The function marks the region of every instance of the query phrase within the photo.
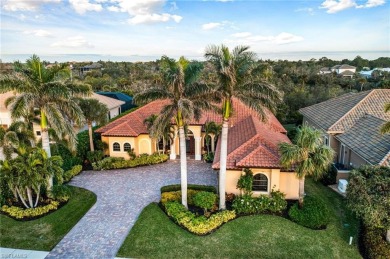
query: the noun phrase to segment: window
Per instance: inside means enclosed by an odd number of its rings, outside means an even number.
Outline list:
[[[266,175],[262,174],[255,174],[253,178],[253,185],[252,187],[253,191],[268,191],[268,179]]]
[[[36,131],[36,135],[39,136],[41,136],[41,131]]]
[[[124,151],[128,151],[131,150],[131,145],[129,143],[125,143],[124,146]]]
[[[120,151],[120,144],[116,142],[114,143],[113,144],[113,151]]]
[[[324,136],[324,145],[329,146],[329,140],[328,136]]]

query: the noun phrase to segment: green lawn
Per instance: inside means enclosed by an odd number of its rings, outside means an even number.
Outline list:
[[[357,221],[345,210],[342,198],[331,190],[319,184],[308,180],[306,186],[308,194],[322,196],[326,202],[333,210],[334,214],[331,222],[326,230],[310,230],[281,217],[266,215],[251,216],[241,217],[226,224],[210,235],[201,237],[193,235],[179,227],[166,217],[157,204],[153,203],[145,208],[117,255],[121,257],[142,258],[215,258],[321,258],[361,258],[356,245],[348,246],[350,232],[356,237]],[[348,228],[343,227],[346,223],[350,224]]]
[[[0,246],[3,247],[48,251],[52,250],[57,243],[63,238],[92,206],[96,201],[96,195],[90,191],[80,188],[69,186],[72,192],[71,198],[67,204],[58,210],[44,217],[35,220],[22,222],[14,220],[4,215],[0,215]]]

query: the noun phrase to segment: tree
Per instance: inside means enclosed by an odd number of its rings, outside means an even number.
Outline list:
[[[381,133],[383,134],[390,133],[390,121],[386,122],[381,128]],[[386,104],[384,108],[385,110],[385,112],[390,112],[390,102]]]
[[[350,209],[355,212],[357,216],[361,218],[366,226],[372,228],[383,228],[387,230],[386,240],[390,244],[390,168],[382,166],[364,166],[353,170],[350,174],[347,190],[347,204]]]
[[[280,160],[281,165],[287,169],[294,169],[298,178],[300,179],[299,184],[299,206],[303,207],[304,189],[305,176],[311,176],[316,180],[320,179],[323,174],[328,170],[329,166],[332,162],[334,155],[334,151],[329,147],[323,144],[322,132],[307,125],[303,125],[298,128],[293,144],[284,142],[279,144],[279,150],[281,155]]]
[[[205,132],[205,136],[204,136],[206,144],[208,155],[210,152],[210,143],[214,148],[214,143],[211,143],[212,140],[211,135],[212,134],[216,137],[220,134],[221,128],[222,127],[213,121],[209,121],[211,122],[206,122],[204,126]],[[211,151],[214,152],[214,150]]]
[[[78,102],[83,114],[85,118],[85,122],[87,123],[89,135],[90,149],[90,151],[94,151],[93,134],[92,124],[94,122],[99,125],[106,123],[108,120],[108,116],[109,110],[106,105],[100,102],[96,99],[88,98],[79,98]]]
[[[149,88],[134,96],[135,103],[145,103],[161,99],[169,100],[168,104],[164,106],[155,122],[157,132],[162,132],[165,127],[171,124],[172,119],[174,119],[178,128],[179,134],[181,173],[182,204],[187,207],[187,162],[186,157],[185,126],[188,121],[193,118],[199,120],[202,110],[214,108],[212,104],[209,100],[212,95],[212,89],[205,84],[198,81],[203,66],[197,62],[190,62],[182,57],[179,61],[163,56],[161,60],[161,70],[163,81],[163,86],[156,86]]]
[[[33,132],[29,129],[29,125],[28,125],[22,121],[16,121],[10,124],[9,129],[5,129],[0,126],[0,147],[2,147],[4,155],[7,160],[11,159],[12,155],[16,150],[20,144],[26,145],[27,146],[31,146],[35,142],[35,138]]]
[[[249,47],[245,46],[237,46],[230,52],[228,47],[221,45],[220,47],[212,45],[206,48],[205,57],[213,66],[217,73],[217,78],[218,82],[217,91],[220,95],[222,100],[222,114],[223,122],[222,127],[220,160],[219,183],[219,209],[226,209],[225,196],[226,174],[227,147],[228,129],[229,119],[232,113],[232,98],[236,97],[251,108],[258,112],[263,121],[267,119],[266,113],[267,109],[274,110],[276,101],[281,100],[281,93],[270,83],[261,80],[259,76],[252,72],[256,70],[255,53],[248,51]]]
[[[0,93],[11,91],[15,91],[18,95],[11,97],[6,100],[6,105],[10,107],[11,115],[14,120],[18,119],[24,115],[29,111],[36,109],[40,111],[40,122],[42,143],[42,147],[50,158],[51,155],[50,150],[48,130],[49,126],[54,129],[57,135],[67,139],[74,149],[76,142],[76,133],[72,125],[71,120],[78,124],[85,119],[75,97],[78,95],[87,95],[91,94],[91,89],[89,85],[78,83],[63,79],[69,72],[65,65],[57,65],[50,67],[45,67],[38,56],[34,55],[23,64],[17,62],[14,64],[15,72],[11,74],[0,74]],[[52,178],[49,184],[50,189],[52,185]]]

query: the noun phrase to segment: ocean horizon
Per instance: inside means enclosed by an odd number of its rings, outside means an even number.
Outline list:
[[[278,52],[256,53],[258,58],[264,60],[279,60],[300,61],[298,60],[307,61],[313,59],[317,60],[323,57],[338,61],[345,59],[353,60],[356,56],[360,56],[365,59],[374,60],[380,57],[390,57],[390,51],[309,51],[305,52]],[[35,53],[43,60],[53,63],[54,62],[94,62],[101,61],[124,62],[142,62],[155,61],[161,58],[163,54],[159,56],[155,55],[116,55],[94,54],[43,54]],[[3,63],[8,63],[16,61],[24,61],[31,57],[32,54],[6,54],[0,53],[0,61]],[[198,60],[202,61],[204,60],[203,56],[184,56],[191,60]],[[180,57],[172,55],[171,57],[176,59]]]

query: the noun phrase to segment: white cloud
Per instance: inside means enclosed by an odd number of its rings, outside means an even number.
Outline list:
[[[137,15],[133,17],[128,20],[129,23],[134,25],[139,24],[149,24],[163,22],[167,22],[171,20],[176,21],[174,22],[178,23],[180,22],[182,18],[181,16],[173,15],[166,13],[161,14],[151,13],[153,14],[149,14]]]
[[[134,25],[139,24],[146,24],[162,22],[167,22],[172,20],[179,24],[183,17],[176,15],[161,12],[163,8],[166,3],[166,0],[147,0],[149,1],[141,0],[111,0],[111,5],[108,10],[116,12],[127,12],[131,17],[128,21],[129,23]],[[172,1],[171,5],[172,9],[177,9],[176,3]]]
[[[351,8],[370,8],[379,6],[385,4],[386,0],[368,0],[365,4],[359,5],[358,5],[355,0],[326,0],[321,4],[320,8],[323,9],[327,9],[326,13],[335,13]]]
[[[70,37],[62,41],[56,42],[51,45],[51,47],[59,47],[72,48],[89,47],[89,48],[94,47],[94,46],[83,37],[81,36],[77,36],[73,37]]]
[[[88,11],[94,11],[98,12],[103,10],[103,8],[101,4],[99,3],[91,3],[90,0],[69,0],[69,2],[78,14],[83,14]]]
[[[247,32],[243,32],[241,33],[237,33],[230,35],[236,39],[230,40],[228,42],[243,44],[251,44],[259,42],[267,42],[279,45],[302,41],[304,39],[303,37],[284,32],[281,33],[275,36],[274,36],[252,35],[251,33]]]
[[[203,30],[209,30],[217,28],[222,26],[222,23],[216,23],[212,22],[212,23],[203,24],[202,27]]]
[[[45,30],[39,29],[40,30],[35,30],[23,31],[24,34],[37,36],[38,37],[50,37],[54,36],[50,32]]]
[[[4,0],[2,5],[4,10],[11,11],[36,11],[42,4],[49,3],[59,3],[62,1],[60,0]]]
[[[314,15],[315,13],[313,8],[307,7],[305,8],[300,8],[295,10],[295,12],[305,12],[309,14],[310,15]]]

